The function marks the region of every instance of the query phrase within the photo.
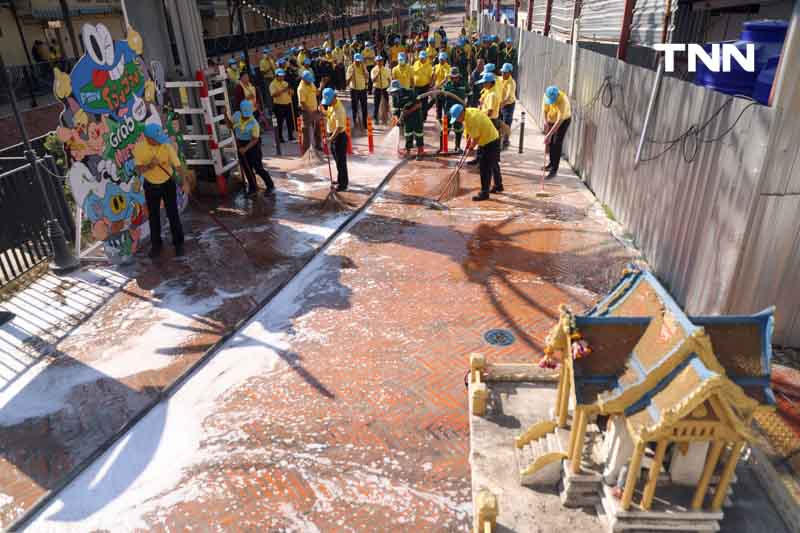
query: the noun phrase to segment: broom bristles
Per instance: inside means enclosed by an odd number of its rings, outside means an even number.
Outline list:
[[[445,202],[454,199],[458,194],[460,190],[460,169],[457,168],[452,175],[444,185],[437,199],[438,202]]]

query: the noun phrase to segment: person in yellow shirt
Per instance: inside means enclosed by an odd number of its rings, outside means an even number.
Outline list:
[[[277,124],[278,142],[282,143],[286,142],[283,138],[283,125],[285,122],[289,142],[294,141],[294,131],[292,103],[292,90],[288,82],[285,81],[286,73],[285,69],[279,69],[275,71],[276,79],[269,85],[269,92],[273,102],[273,108],[276,116]]]
[[[546,122],[544,143],[548,150],[549,163],[545,168],[548,172],[546,179],[554,178],[557,174],[563,149],[563,142],[571,121],[571,107],[568,96],[556,86],[548,86],[543,97],[542,114]]]
[[[367,81],[369,74],[363,61],[363,57],[360,53],[356,53],[353,57],[354,61],[347,69],[347,83],[350,88],[351,94],[351,102],[354,128],[360,126],[366,131],[367,127]],[[359,116],[361,120],[359,123]]]
[[[317,97],[318,92],[314,83],[315,79],[312,71],[306,69],[301,76],[301,80],[297,89],[297,95],[303,122],[303,145],[301,151],[302,154],[309,148],[312,137],[314,141],[314,146],[317,151],[322,149],[320,125],[319,123],[320,119],[318,108]]]
[[[431,85],[433,77],[433,69],[431,64],[428,60],[427,52],[423,50],[419,55],[419,59],[413,64],[414,80],[414,89],[416,97],[428,91]],[[427,115],[431,106],[427,97],[421,100],[422,106],[422,116],[423,124],[427,119]]]
[[[407,58],[406,53],[402,52],[397,55],[397,65],[392,70],[392,78],[400,82],[400,85],[405,89],[413,89],[413,70],[411,66],[407,64]]]
[[[297,56],[297,61],[298,65],[303,65],[308,55],[304,44],[302,44],[299,48]]]
[[[500,101],[497,91],[495,89],[496,79],[493,73],[485,73],[479,82],[483,87],[480,99],[480,108],[493,122],[496,126],[499,119]]]
[[[438,57],[439,62],[433,69],[433,81],[435,89],[441,89],[450,78],[451,67],[448,61],[448,55],[444,52],[440,52]],[[436,117],[438,122],[442,121],[444,103],[446,98],[444,95],[436,95]]]
[[[498,131],[484,112],[476,108],[465,108],[460,104],[454,104],[449,111],[451,125],[462,123],[468,140],[467,147],[467,153],[476,145],[481,153],[479,163],[481,186],[481,192],[473,197],[473,201],[482,201],[490,199],[490,193],[498,193],[503,191],[502,178],[500,168],[500,140]],[[490,189],[491,182],[494,181],[494,186]]]
[[[402,48],[400,42],[400,37],[396,37],[389,50],[390,54],[390,63],[393,68],[399,63],[399,56],[402,51]]]
[[[506,63],[501,67],[501,71],[503,82],[501,103],[500,107],[501,111],[501,116],[503,123],[507,126],[509,133],[513,120],[516,103],[516,82],[512,76],[513,66],[511,63]],[[503,137],[503,148],[507,148],[510,144],[510,136],[506,134]]]
[[[271,50],[269,47],[265,47],[262,51],[262,55],[259,61],[259,71],[260,71],[264,86],[264,93],[266,96],[264,99],[265,108],[271,112],[272,108],[272,102],[269,96],[269,87],[275,76],[275,71],[277,67],[274,60],[271,56]]]
[[[176,256],[183,256],[184,236],[177,205],[177,183],[175,177],[182,177],[183,173],[179,157],[167,134],[161,126],[154,123],[145,125],[143,138],[136,143],[132,152],[137,171],[144,177],[144,191],[148,214],[151,243],[149,257],[154,258],[160,256],[162,247],[160,207],[163,199],[169,224]]]
[[[425,49],[427,54],[432,60],[436,58],[437,50],[438,46],[436,42],[435,37],[429,37],[427,43],[428,41],[428,45]]]
[[[389,99],[388,90],[392,76],[389,68],[385,66],[385,59],[379,55],[376,58],[377,65],[371,70],[371,78],[373,85],[374,110],[373,111],[373,122],[378,123],[379,116],[383,116],[388,120],[388,113],[380,115],[380,106],[383,101],[388,109]]]
[[[364,49],[361,53],[366,67],[368,72],[371,72],[374,67],[376,63],[376,53],[374,48],[372,44],[366,40]],[[368,79],[368,93],[372,93],[373,89],[373,82],[370,76]]]
[[[332,88],[325,88],[322,93],[322,99],[321,103],[326,115],[326,125],[327,139],[337,167],[337,191],[347,191],[349,180],[347,165],[347,145],[346,122],[346,113],[343,105],[336,96],[336,91]]]
[[[240,108],[230,120],[229,124],[234,130],[241,168],[248,182],[247,198],[255,195],[257,191],[256,174],[260,175],[266,186],[265,196],[270,196],[274,194],[274,184],[269,173],[263,166],[263,157],[260,138],[261,133],[260,126],[254,115],[254,109],[251,103],[246,100],[241,103]]]
[[[239,76],[240,72],[238,62],[235,58],[231,57],[228,61],[228,66],[226,70],[227,77],[231,84],[236,84],[239,80]]]

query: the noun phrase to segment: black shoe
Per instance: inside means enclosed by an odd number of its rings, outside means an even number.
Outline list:
[[[349,187],[345,186],[339,185],[336,187],[336,191],[341,192],[347,191]]]
[[[479,160],[478,159],[474,159],[466,162],[467,165],[474,166],[478,164]]]
[[[159,246],[152,246],[148,254],[148,257],[152,258],[156,258],[160,256],[161,254],[161,247]]]
[[[472,198],[473,201],[482,201],[490,199],[490,194],[487,192],[481,192],[481,193],[477,195]]]
[[[502,185],[500,186],[495,186],[489,191],[492,193],[499,193],[504,191],[504,189]]]
[[[557,170],[553,169],[549,169],[548,173],[545,177],[544,179],[551,179],[557,176]]]
[[[178,257],[183,257],[185,253],[184,246],[181,242],[181,244],[177,244],[175,247],[175,256]]]

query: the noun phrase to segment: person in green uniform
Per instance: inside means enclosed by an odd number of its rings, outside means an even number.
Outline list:
[[[410,155],[411,150],[416,140],[417,152],[417,158],[421,157],[424,153],[423,117],[422,114],[423,103],[416,99],[414,91],[410,89],[406,89],[401,86],[398,80],[393,80],[388,91],[393,100],[393,105],[394,113],[398,124],[402,123],[405,137],[405,156]]]
[[[510,37],[505,40],[505,46],[502,51],[500,55],[500,59],[499,63],[503,64],[507,63],[511,64],[512,68],[516,71],[517,63],[517,52],[513,45],[513,39]]]
[[[465,101],[467,92],[467,88],[460,71],[457,67],[452,67],[450,74],[450,79],[444,84],[443,91],[454,94]],[[458,122],[453,123],[452,128],[455,138],[455,151],[462,154],[461,143],[463,132],[463,122]],[[451,97],[446,95],[445,109],[450,110],[455,104],[462,103]]]

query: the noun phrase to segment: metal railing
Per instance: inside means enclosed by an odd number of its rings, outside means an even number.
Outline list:
[[[41,191],[45,191],[49,198],[56,218],[65,232],[68,240],[75,240],[75,225],[64,192],[64,179],[56,177],[57,169],[52,157],[47,156],[36,160],[44,183],[39,186],[30,163],[26,163],[13,170],[0,174],[0,288],[23,275],[51,257],[53,252],[48,235],[48,210]]]

